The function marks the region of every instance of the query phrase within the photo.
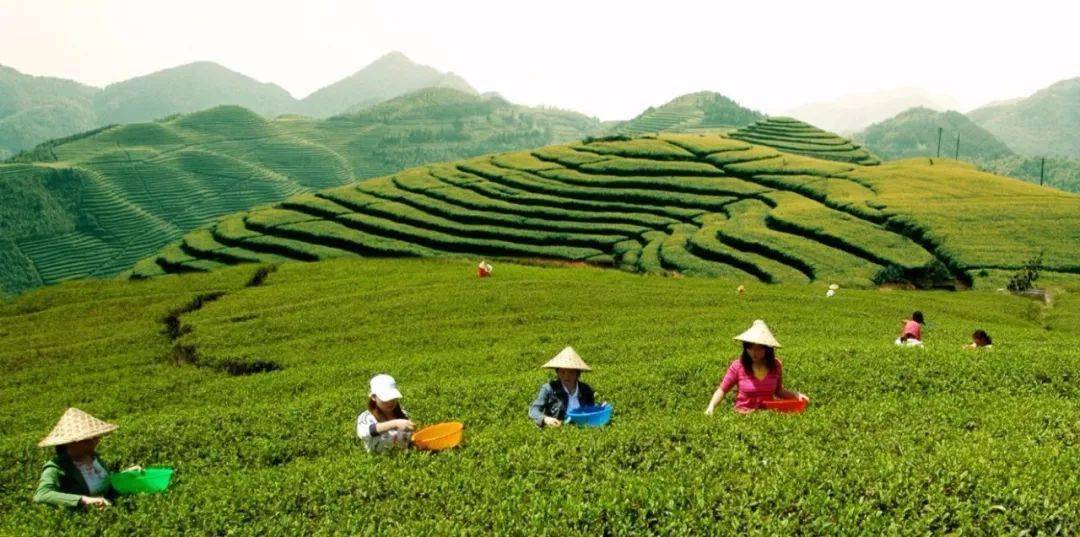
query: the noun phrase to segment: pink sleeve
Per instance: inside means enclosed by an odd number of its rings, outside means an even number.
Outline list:
[[[739,371],[742,368],[740,360],[733,361],[721,382],[720,386],[723,391],[727,392],[738,383]]]

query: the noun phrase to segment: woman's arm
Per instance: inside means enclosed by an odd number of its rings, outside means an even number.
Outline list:
[[[778,399],[804,399],[809,400],[806,396],[798,392],[788,390],[783,388],[783,379],[782,366],[778,365],[778,380],[776,389],[773,396]]]
[[[49,465],[42,472],[33,500],[36,503],[43,503],[55,505],[59,505],[72,508],[77,507],[81,504],[82,496],[78,494],[65,493],[60,491],[60,470],[54,466]]]
[[[712,415],[715,408],[723,399],[728,391],[722,386],[718,386],[713,395],[705,411],[706,415]]]

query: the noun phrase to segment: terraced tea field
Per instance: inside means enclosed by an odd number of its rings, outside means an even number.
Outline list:
[[[825,131],[796,119],[783,117],[771,117],[756,122],[730,133],[733,138],[771,147],[786,152],[828,160],[865,165],[874,165],[881,163],[879,159],[861,146],[833,133]]]
[[[561,268],[498,264],[493,278],[475,278],[475,259],[346,259],[315,263],[284,263],[257,286],[247,286],[260,267],[248,266],[140,281],[79,281],[37,290],[0,304],[0,458],[0,533],[7,535],[219,535],[688,534],[802,535],[905,534],[1076,535],[1080,530],[1078,429],[1080,418],[1080,284],[1056,290],[1053,307],[989,290],[962,292],[843,289],[827,300],[822,286],[749,284],[744,296],[732,291],[743,279],[653,278],[589,267]],[[106,512],[75,513],[30,503],[42,464],[52,452],[33,447],[69,404],[120,425],[99,447],[102,459],[115,465],[165,465],[177,468],[174,483],[165,494],[122,498]],[[730,338],[757,318],[766,319],[783,345],[784,385],[812,398],[804,415],[735,414],[729,397],[710,419],[702,411],[737,350]],[[410,414],[423,425],[456,419],[465,422],[464,444],[452,452],[368,455],[355,437],[355,417],[364,409],[369,377],[382,371],[396,376]],[[537,367],[570,343],[595,370],[584,377],[615,408],[612,424],[599,430],[538,430],[527,417],[527,406],[550,373]],[[897,349],[892,342],[903,318],[917,307],[927,313],[926,349]],[[995,349],[986,353],[960,350],[976,327],[992,333]],[[177,321],[174,340],[165,329],[170,312]],[[754,215],[758,202],[751,198],[743,214]],[[198,296],[218,296],[192,310]]]
[[[903,282],[921,287],[966,287],[973,283],[999,285],[1002,274],[1043,249],[1048,274],[1080,274],[1080,197],[981,172],[957,161],[920,159],[867,166],[803,157],[720,135],[663,134],[626,140],[601,140],[486,156],[411,169],[381,178],[293,197],[277,204],[231,216],[188,235],[135,267],[133,277],[208,270],[235,263],[289,259],[307,261],[347,256],[386,257],[478,256],[549,259],[619,268],[644,273],[719,276],[771,283],[831,282],[866,287],[878,283]]]
[[[320,121],[291,115],[271,121],[240,107],[221,107],[150,123],[115,126],[46,144],[0,167],[0,199],[4,200],[0,225],[0,290],[14,291],[73,278],[114,275],[192,230],[227,214],[287,198],[292,195],[337,186],[423,164],[582,138],[598,131],[600,122],[575,113],[517,106],[497,98],[487,99],[444,88],[419,91],[350,115]]]

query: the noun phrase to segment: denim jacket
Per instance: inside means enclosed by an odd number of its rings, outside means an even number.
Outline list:
[[[529,416],[538,427],[543,427],[543,417],[548,416],[561,420],[565,419],[569,396],[561,382],[557,379],[542,385],[535,399],[530,407]],[[590,386],[578,380],[578,400],[582,406],[590,406],[595,404],[593,391]]]

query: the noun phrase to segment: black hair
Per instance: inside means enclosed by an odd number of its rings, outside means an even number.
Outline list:
[[[980,339],[985,340],[987,345],[992,345],[992,339],[985,330],[979,329],[974,331],[972,335],[972,339]]]
[[[740,361],[744,369],[747,373],[752,374],[752,368],[753,362],[748,351],[751,343],[747,342],[743,342],[743,350],[740,357]],[[769,371],[773,371],[776,367],[775,350],[771,347],[765,346],[766,350],[764,362]]]
[[[920,311],[915,311],[912,315],[912,320],[913,320],[921,325],[926,323],[924,321],[924,316],[922,312]]]

